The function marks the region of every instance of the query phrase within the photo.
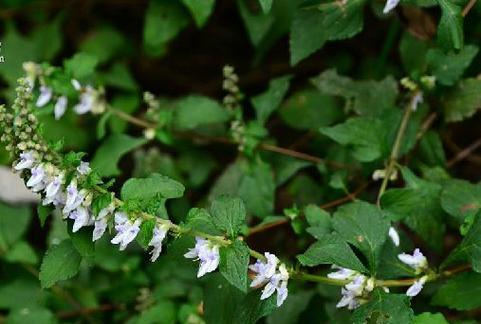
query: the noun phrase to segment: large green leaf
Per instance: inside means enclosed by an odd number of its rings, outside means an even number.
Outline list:
[[[182,197],[185,189],[182,184],[168,177],[155,173],[146,178],[133,178],[126,181],[121,190],[121,196],[123,200],[139,199],[144,200],[159,198],[169,199]]]
[[[220,262],[219,269],[221,273],[227,281],[242,291],[247,293],[248,281],[248,269],[250,257],[248,246],[242,241],[235,239],[232,244],[226,247],[222,247],[220,250]]]
[[[217,123],[221,123],[227,121],[229,117],[227,110],[216,101],[207,97],[199,96],[189,96],[179,100],[176,104],[176,108],[174,114],[175,127],[179,129],[193,129],[197,127]]]
[[[472,78],[468,79],[465,79],[458,83],[456,87],[450,90],[442,99],[442,105],[444,109],[445,120],[449,122],[456,122],[471,117],[481,106],[481,80]]]
[[[225,196],[222,196],[213,201],[210,209],[213,220],[213,222],[217,228],[227,233],[231,238],[235,238],[237,234],[245,223],[246,213],[245,207],[243,201],[238,198],[233,198]]]
[[[414,317],[414,314],[410,306],[409,298],[405,295],[387,293],[379,289],[373,290],[371,301],[359,307],[352,315],[352,321],[354,324],[375,323],[390,324],[407,323],[411,323]]]
[[[51,246],[46,253],[43,259],[40,270],[39,277],[42,288],[49,288],[59,281],[71,278],[77,274],[82,259],[80,254],[79,254],[70,240],[63,240],[60,244]]]
[[[446,53],[439,49],[431,49],[427,52],[426,57],[428,67],[433,75],[436,77],[436,81],[444,85],[453,85],[460,79],[465,70],[471,63],[478,52],[478,46],[472,45],[467,45],[458,52],[450,52]]]
[[[443,184],[443,190],[441,196],[441,204],[444,210],[458,221],[459,224],[463,223],[465,218],[468,213],[475,212],[481,208],[481,183],[473,184],[467,181],[456,179],[450,179]]]
[[[437,306],[444,306],[452,309],[461,310],[469,310],[477,308],[481,306],[481,274],[469,272],[471,273],[467,273],[461,274],[449,280],[437,290],[435,295],[433,296],[432,303]]]
[[[333,216],[332,222],[334,230],[345,240],[359,249],[366,257],[369,263],[370,273],[375,274],[376,269],[379,259],[378,259],[382,246],[386,240],[388,231],[391,223],[385,218],[380,210],[377,206],[362,201],[358,201],[340,207]]]

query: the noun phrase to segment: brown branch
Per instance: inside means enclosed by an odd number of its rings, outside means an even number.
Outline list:
[[[453,166],[457,163],[469,157],[474,151],[480,147],[481,147],[481,138],[480,138],[474,142],[464,149],[458,151],[456,155],[451,159],[447,162],[447,167],[449,168]],[[456,144],[449,139],[447,143],[453,148],[459,149]]]
[[[463,17],[466,17],[467,15],[474,6],[477,0],[470,0],[467,4],[463,9],[462,14]]]

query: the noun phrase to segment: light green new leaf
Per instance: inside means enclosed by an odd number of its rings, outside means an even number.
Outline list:
[[[164,54],[166,50],[166,46],[169,41],[177,36],[178,33],[187,26],[189,22],[189,18],[188,14],[179,1],[161,0],[159,1],[151,1],[146,12],[144,25],[143,36],[144,47],[150,55],[156,56],[160,56]]]
[[[247,293],[248,285],[248,270],[250,255],[248,246],[243,241],[235,240],[230,246],[220,248],[220,262],[219,269],[221,273],[227,281],[242,291]]]
[[[331,221],[331,216],[324,210],[315,205],[311,204],[304,208],[305,217],[307,221],[310,226],[305,230],[317,239],[319,239],[326,234],[331,232],[332,228]]]
[[[262,124],[264,124],[272,113],[278,108],[282,101],[289,88],[291,76],[286,76],[274,79],[269,82],[269,88],[263,93],[252,98],[251,101],[255,109],[258,121]]]
[[[315,243],[309,247],[305,253],[297,256],[298,260],[302,265],[311,267],[323,264],[334,264],[338,266],[347,268],[362,272],[366,272],[366,269],[345,241],[339,235],[334,233],[335,234],[325,234]]]
[[[347,205],[341,206],[334,214],[332,220],[334,230],[345,240],[359,249],[366,257],[369,263],[369,267],[371,274],[375,274],[378,262],[378,258],[382,246],[386,240],[390,224],[389,220],[385,218],[380,209],[376,206],[362,201],[358,201]]]
[[[72,74],[74,78],[79,79],[85,78],[91,76],[95,72],[95,68],[98,64],[98,60],[95,56],[85,53],[81,52],[76,54],[71,58],[64,61],[64,66],[66,70]]]
[[[242,200],[238,198],[233,198],[225,196],[222,196],[213,201],[210,209],[213,220],[213,222],[217,228],[227,233],[231,238],[235,237],[245,222],[246,212],[244,204]]]
[[[371,297],[371,301],[361,306],[355,310],[352,316],[352,321],[354,324],[375,323],[390,324],[411,323],[414,318],[413,310],[410,307],[409,297],[403,294],[395,294],[383,292],[380,288],[373,291]]]
[[[463,46],[464,39],[463,30],[463,19],[462,12],[461,8],[450,0],[437,0],[442,12],[437,31],[437,40],[440,46],[446,50],[455,49],[460,50]]]
[[[460,82],[444,96],[441,101],[444,109],[445,119],[448,122],[457,122],[470,117],[481,107],[481,80],[472,78],[465,79]]]
[[[142,145],[147,141],[143,138],[136,138],[123,134],[113,134],[105,140],[97,150],[91,162],[91,166],[98,172],[100,176],[105,177],[116,176],[120,174],[121,172],[118,167],[119,160],[128,152]]]
[[[458,52],[450,52],[446,53],[439,49],[431,49],[427,52],[426,57],[428,67],[432,74],[436,77],[436,81],[444,85],[454,85],[461,77],[466,68],[470,65],[472,61],[478,52],[478,46],[472,45],[467,45]]]
[[[174,126],[179,129],[183,130],[192,129],[201,126],[218,123],[222,123],[228,120],[229,115],[226,109],[216,101],[207,97],[194,95],[183,98],[176,103],[176,108],[174,112]]]
[[[188,8],[192,15],[198,27],[202,27],[206,23],[213,11],[215,3],[215,0],[182,0],[183,4]]]
[[[460,310],[469,310],[477,308],[481,306],[481,296],[480,292],[481,288],[481,274],[470,272],[461,274],[449,280],[437,290],[432,300],[432,304],[438,306],[444,306],[453,309]]]
[[[449,324],[449,322],[447,321],[442,313],[433,313],[425,312],[423,313],[415,316],[414,320],[411,324]]]
[[[71,278],[77,274],[81,260],[81,255],[79,254],[70,240],[63,240],[60,244],[51,246],[46,253],[41,264],[39,276],[42,288],[49,288],[59,281]]]
[[[181,183],[162,175],[155,173],[146,178],[132,178],[125,182],[121,190],[121,196],[123,200],[131,200],[133,199],[148,200],[156,198],[160,198],[169,199],[182,197],[184,192],[185,188]]]

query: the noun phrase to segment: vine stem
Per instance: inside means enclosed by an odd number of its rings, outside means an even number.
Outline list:
[[[413,111],[413,106],[419,91],[415,91],[412,96],[408,104],[405,108],[401,123],[397,133],[396,137],[387,166],[385,170],[385,175],[378,194],[377,200],[377,204],[379,207],[381,197],[384,193],[387,187],[390,177],[393,173],[395,169],[401,146],[404,135],[411,115]]]
[[[260,143],[257,149],[277,153],[317,164],[321,164],[324,163],[337,168],[350,168],[350,166],[346,164],[334,161],[326,160],[316,156],[286,148],[266,143]],[[108,105],[107,110],[118,117],[139,127],[147,129],[156,129],[157,125],[126,113]],[[200,134],[181,133],[177,133],[176,136],[187,138],[192,138],[195,140],[202,140],[230,145],[238,145],[235,141],[231,139],[223,137],[217,137]]]

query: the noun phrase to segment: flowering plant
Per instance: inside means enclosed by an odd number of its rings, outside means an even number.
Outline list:
[[[257,51],[254,62],[269,62],[268,49],[289,30],[290,67],[261,82],[229,65],[216,70],[217,79],[210,97],[193,93],[173,99],[159,91],[148,92],[116,54],[122,48],[111,44],[128,42],[120,32],[107,28],[83,42],[76,54],[59,63],[60,53],[21,58],[16,71],[3,75],[10,91],[0,108],[1,158],[12,167],[6,189],[20,178],[29,193],[19,202],[0,203],[0,319],[11,323],[88,321],[143,323],[322,323],[441,323],[478,318],[481,245],[480,186],[454,177],[474,177],[457,165],[477,165],[479,140],[461,150],[456,143],[457,121],[469,126],[481,104],[481,83],[478,77],[476,32],[462,30],[462,20],[471,11],[478,15],[474,0],[463,5],[444,0],[434,3],[372,2],[373,23],[389,24],[384,49],[374,65],[366,53],[342,57],[343,47],[328,56],[329,46],[317,53],[325,43],[342,39],[348,45],[369,33],[371,21],[362,31],[367,0],[332,1],[238,0],[235,6]],[[142,52],[146,60],[173,58],[168,45],[192,20],[200,28],[214,18],[215,1],[151,1],[145,10]],[[432,7],[440,12],[436,42],[430,34]],[[314,70],[305,83],[303,71],[313,61]],[[388,57],[399,40],[398,58]],[[9,28],[7,41],[20,42]],[[196,87],[209,93],[207,80]],[[33,209],[25,203],[35,203],[37,218],[32,218]],[[231,5],[218,5],[219,9],[232,10]],[[399,16],[410,23],[401,27]],[[327,61],[319,65],[317,54]],[[27,296],[39,296],[32,302]]]

